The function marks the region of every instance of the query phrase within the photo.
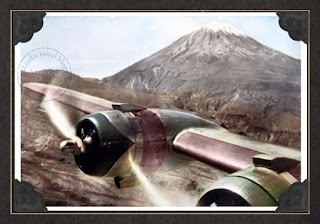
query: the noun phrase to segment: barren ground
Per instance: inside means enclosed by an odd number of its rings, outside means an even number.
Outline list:
[[[22,175],[22,181],[26,181],[30,183],[44,196],[47,206],[60,205],[69,205],[74,206],[85,205],[114,206],[191,206],[195,205],[200,193],[214,181],[226,175],[226,173],[196,161],[192,162],[189,166],[163,173],[155,175],[149,178],[151,184],[155,189],[149,193],[142,185],[125,189],[117,189],[112,179],[101,177],[92,177],[82,173],[75,163],[72,155],[68,155],[59,151],[59,144],[64,138],[59,132],[51,123],[47,114],[39,109],[40,101],[31,98],[23,92],[22,95],[22,115],[21,119],[22,135],[21,155]],[[85,81],[76,77],[73,78],[69,88],[93,95],[106,98],[110,100],[123,102],[129,99],[131,103],[136,103],[151,107],[174,108],[173,105],[157,96],[132,92],[125,90],[114,89],[89,81]],[[29,76],[24,76],[24,82],[31,81],[37,81],[37,77]],[[73,120],[73,123],[84,114],[79,113]],[[74,114],[75,111],[70,111]]]

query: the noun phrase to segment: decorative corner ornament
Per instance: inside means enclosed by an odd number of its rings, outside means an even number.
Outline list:
[[[29,183],[24,181],[20,182],[18,180],[14,180],[13,189],[13,210],[16,212],[47,212],[47,208],[45,206],[45,200],[43,196],[39,193],[35,191],[34,187]]]
[[[303,183],[297,182],[291,185],[287,192],[282,195],[279,200],[279,205],[277,209],[276,208],[276,212],[287,213],[292,213],[290,212],[299,213],[304,213],[308,212],[308,180],[305,180]]]
[[[277,14],[279,18],[279,24],[282,29],[288,32],[289,36],[294,40],[298,41],[302,41],[307,44],[308,42],[308,12],[306,11],[304,12],[277,12]]]
[[[37,32],[42,28],[43,24],[43,19],[46,14],[46,12],[13,12],[13,41],[14,45],[18,44],[20,42],[24,43],[30,40],[35,32]]]

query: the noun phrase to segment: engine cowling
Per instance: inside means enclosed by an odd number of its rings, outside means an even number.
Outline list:
[[[197,206],[277,206],[280,197],[283,193],[287,192],[290,186],[298,180],[289,172],[299,167],[299,161],[285,158],[266,158],[266,155],[259,155],[253,158],[254,165],[244,170],[233,173],[226,177],[216,182],[207,189],[201,196]],[[278,163],[286,164],[284,165],[279,165]]]
[[[190,160],[190,158],[184,155],[178,155],[172,148],[172,140],[177,133],[189,126],[202,127],[219,128],[219,126],[202,118],[186,113],[174,111],[155,109],[144,109],[138,108],[137,110],[123,111],[116,110],[94,113],[84,117],[79,122],[76,129],[76,140],[71,143],[79,148],[73,151],[76,163],[83,172],[90,175],[99,176],[106,176],[114,178],[116,186],[120,188],[133,186],[137,184],[135,165],[145,175],[149,175],[166,167],[167,169],[174,168],[180,160]],[[68,140],[62,144],[61,148],[66,148]]]
[[[97,113],[89,115],[81,119],[76,128],[76,135],[81,139],[84,144],[84,152],[74,155],[78,167],[86,174],[97,176],[102,176],[106,175],[117,162],[128,150],[128,149],[134,145],[134,133],[130,124],[126,118],[120,111],[110,111],[105,113]],[[111,123],[114,119],[116,123]]]

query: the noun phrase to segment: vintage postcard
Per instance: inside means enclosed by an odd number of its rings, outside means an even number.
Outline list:
[[[51,213],[68,212],[181,212],[217,213],[222,212],[309,213],[309,143],[308,138],[309,60],[309,11],[155,11],[99,11],[95,12],[47,11],[12,11],[13,55],[14,144],[12,151],[13,212],[47,212]]]

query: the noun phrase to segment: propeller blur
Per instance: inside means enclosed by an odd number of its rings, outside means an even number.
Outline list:
[[[60,148],[67,152],[73,153],[77,165],[85,174],[109,178],[113,178],[115,185],[119,188],[129,187],[143,183],[152,190],[146,182],[148,176],[155,173],[173,169],[180,164],[186,164],[190,161],[195,159],[212,166],[231,173],[231,175],[216,182],[202,193],[197,204],[199,206],[221,205],[264,206],[276,206],[281,195],[288,190],[291,184],[300,180],[300,152],[297,150],[265,142],[258,141],[232,133],[213,122],[185,112],[151,108],[130,104],[114,102],[67,89],[62,95],[51,101],[42,103],[52,122],[68,140],[61,142]],[[72,126],[65,115],[60,113],[55,100],[86,113],[87,115],[80,119],[76,127]],[[28,89],[41,94],[45,97],[49,97],[53,92],[60,91],[62,87],[38,83],[27,83],[23,85]]]

